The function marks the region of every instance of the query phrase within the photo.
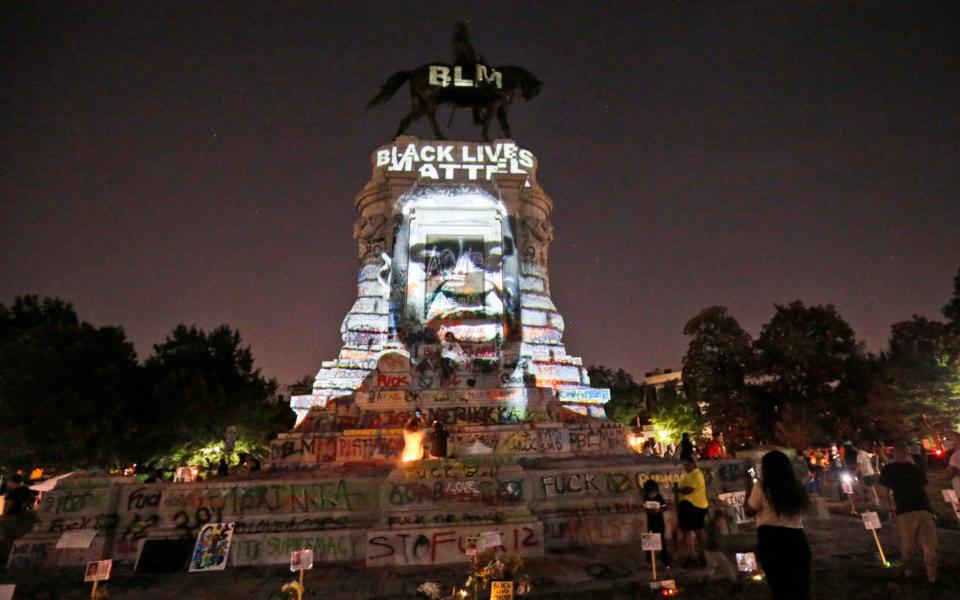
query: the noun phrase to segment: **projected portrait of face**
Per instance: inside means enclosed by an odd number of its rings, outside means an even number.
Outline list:
[[[462,236],[457,238],[428,236],[424,253],[425,291],[425,316],[427,320],[452,317],[461,318],[482,315],[485,303],[484,274],[485,264],[484,243],[483,238]]]

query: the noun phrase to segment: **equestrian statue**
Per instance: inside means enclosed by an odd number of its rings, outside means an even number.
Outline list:
[[[517,93],[528,102],[539,94],[542,83],[535,75],[523,68],[511,65],[492,67],[485,64],[482,57],[476,54],[470,42],[466,25],[460,22],[455,27],[452,43],[455,57],[454,64],[426,64],[409,71],[397,71],[384,83],[379,94],[368,103],[367,109],[386,103],[407,82],[411,97],[411,110],[401,121],[395,135],[401,136],[412,122],[426,115],[437,139],[446,139],[436,121],[436,110],[440,105],[449,104],[455,107],[470,108],[475,124],[482,126],[482,139],[489,142],[489,125],[495,114],[506,138],[512,138],[507,115],[509,106]]]

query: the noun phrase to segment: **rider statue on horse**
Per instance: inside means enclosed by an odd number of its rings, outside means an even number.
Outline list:
[[[506,137],[511,137],[507,114],[507,110],[517,92],[526,100],[532,100],[539,92],[542,82],[530,72],[519,67],[509,65],[493,67],[484,64],[482,57],[477,55],[470,42],[466,24],[459,23],[455,26],[452,42],[455,59],[453,65],[428,64],[411,71],[399,71],[390,77],[382,87],[381,92],[368,103],[368,108],[387,102],[404,83],[409,81],[412,106],[410,111],[401,121],[395,136],[401,135],[414,120],[426,115],[438,140],[445,138],[436,121],[436,109],[442,104],[471,108],[474,123],[482,126],[483,139],[489,141],[489,123],[495,115]]]

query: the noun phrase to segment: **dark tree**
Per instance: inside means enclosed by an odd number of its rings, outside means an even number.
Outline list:
[[[960,328],[960,269],[954,279],[954,286],[953,295],[949,302],[943,307],[942,311],[944,315],[950,322],[952,328],[957,332]]]
[[[642,397],[642,386],[636,383],[632,375],[621,368],[615,371],[601,365],[588,367],[588,372],[592,387],[607,388],[611,390],[611,399],[605,406],[605,412],[610,419],[624,425],[631,426],[635,425],[637,416],[643,412]]]
[[[142,406],[140,371],[133,346],[119,327],[96,327],[79,319],[72,305],[59,298],[17,297],[11,307],[0,305],[0,465],[17,468],[38,466],[57,469],[117,467],[126,464],[125,449],[131,442],[131,423]]]
[[[661,442],[679,443],[682,433],[688,432],[695,441],[702,436],[706,423],[706,419],[699,405],[688,397],[678,386],[675,380],[661,387],[657,391],[656,405],[651,410],[651,423],[657,431]]]
[[[832,305],[807,307],[799,300],[785,306],[777,305],[775,314],[754,344],[755,362],[748,375],[758,397],[759,416],[768,436],[782,439],[789,438],[793,444],[815,443],[841,435],[854,435],[852,419],[865,403],[869,378],[867,358],[852,329]]]
[[[250,348],[242,346],[240,333],[224,325],[208,333],[198,328],[179,325],[163,343],[154,346],[154,354],[146,360],[145,367],[150,389],[149,416],[143,419],[141,457],[142,462],[173,463],[188,458],[207,460],[218,458],[214,449],[221,444],[227,427],[238,426],[238,450],[262,450],[271,434],[292,427],[293,415],[289,407],[276,401],[277,383],[264,378],[256,368]],[[204,448],[212,449],[206,455],[197,455]]]
[[[881,358],[885,384],[889,387],[889,391],[897,401],[897,412],[886,417],[900,420],[911,435],[935,435],[951,429],[954,422],[960,415],[960,354],[957,350],[957,337],[950,325],[915,316],[910,320],[892,325],[888,352]]]
[[[292,384],[287,386],[287,390],[290,395],[307,395],[312,392],[315,379],[315,375],[305,375]]]
[[[724,433],[729,443],[736,446],[756,436],[757,422],[756,412],[745,382],[745,373],[752,357],[751,338],[724,306],[713,306],[703,310],[689,321],[682,332],[691,337],[687,351],[683,359],[683,380],[685,393],[692,402],[705,405],[705,414],[713,429]]]

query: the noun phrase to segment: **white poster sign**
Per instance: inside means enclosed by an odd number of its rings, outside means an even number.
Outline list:
[[[56,543],[56,548],[61,549],[69,548],[82,549],[89,548],[96,535],[98,530],[94,529],[76,529],[64,531]]]
[[[746,491],[738,491],[736,492],[732,492],[719,494],[718,498],[729,506],[734,509],[736,520],[736,524],[740,524],[754,520],[745,516],[744,507],[746,499]]]
[[[291,556],[290,571],[295,572],[313,569],[313,549],[304,549],[291,552]]]
[[[758,570],[757,562],[755,554],[756,553],[751,552],[747,553],[736,553],[736,558],[738,570],[741,572],[745,572],[750,573]]]
[[[188,570],[192,572],[200,572],[225,570],[235,524],[231,523],[213,523],[204,525],[198,534]]]
[[[881,528],[881,523],[879,517],[877,513],[872,511],[862,513],[862,518],[864,525],[865,529],[870,530],[875,530]]]
[[[662,551],[662,537],[660,533],[641,533],[641,545],[643,551]]]
[[[112,566],[112,559],[105,559],[107,560],[93,561],[88,563],[85,571],[84,582],[89,582],[109,580]]]
[[[491,581],[491,589],[490,600],[514,600],[514,581]]]
[[[477,546],[477,550],[481,552],[490,548],[498,547],[502,545],[501,535],[499,531],[490,531],[481,533],[478,539]]]

